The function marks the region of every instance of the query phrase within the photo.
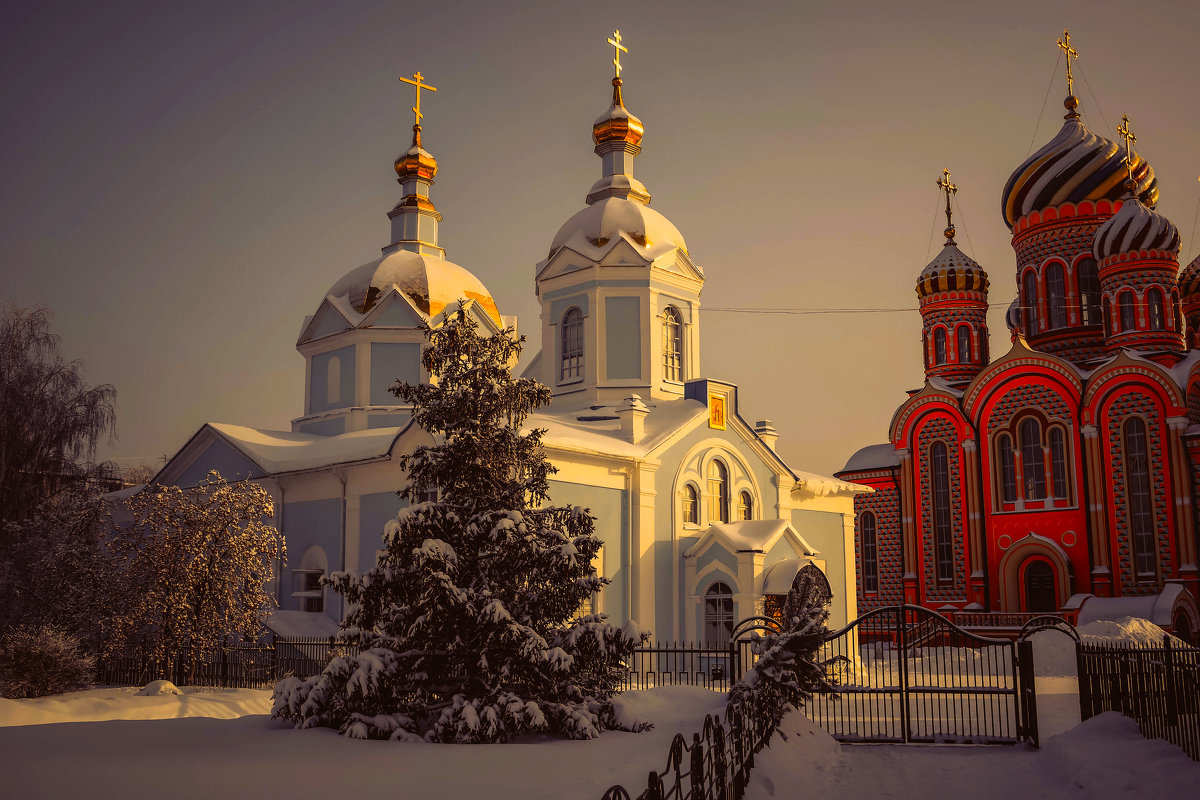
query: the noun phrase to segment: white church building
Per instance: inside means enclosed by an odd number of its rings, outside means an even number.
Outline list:
[[[825,573],[834,596],[831,627],[856,618],[853,496],[869,488],[791,469],[775,451],[777,433],[770,421],[745,422],[735,384],[700,376],[700,300],[705,277],[675,225],[649,206],[650,194],[632,170],[645,128],[623,105],[620,78],[613,79],[613,104],[592,126],[596,153],[602,159],[602,175],[586,195],[587,206],[563,223],[536,269],[535,291],[540,303],[540,350],[524,372],[553,388],[553,403],[528,419],[529,427],[546,428],[545,451],[558,470],[550,482],[552,502],[589,507],[604,545],[596,567],[611,583],[595,602],[617,623],[633,618],[660,640],[723,641],[737,620],[769,610],[803,566],[812,563]],[[422,147],[419,123],[411,147],[394,162],[403,197],[390,212],[391,240],[378,257],[336,280],[304,323],[296,347],[306,363],[304,412],[285,432],[208,422],[163,466],[155,483],[194,486],[213,468],[229,479],[251,479],[271,492],[290,556],[273,586],[282,612],[273,624],[289,631],[332,633],[345,610],[340,596],[318,585],[320,576],[336,570],[362,571],[374,565],[384,525],[404,503],[395,493],[407,481],[397,459],[431,437],[411,422],[410,411],[386,390],[396,381],[429,381],[421,366],[422,324],[435,325],[462,305],[488,333],[516,326],[515,318],[502,316],[486,287],[466,269],[447,260],[437,237],[441,217],[429,196],[438,162]]]

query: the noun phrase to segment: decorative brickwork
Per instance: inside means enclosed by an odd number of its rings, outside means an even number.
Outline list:
[[[854,498],[855,520],[855,567],[858,590],[858,609],[860,614],[880,606],[900,604],[904,603],[902,558],[903,546],[900,513],[900,495],[896,488],[888,488],[865,494],[859,494]],[[863,513],[869,511],[875,515],[876,527],[876,546],[878,569],[878,592],[869,594],[864,593],[863,586],[860,520]]]
[[[1064,399],[1051,387],[1039,384],[1025,383],[1007,392],[994,407],[988,422],[988,432],[989,436],[999,429],[1007,427],[1016,413],[1025,408],[1035,408],[1051,419],[1070,422],[1074,415]]]
[[[1122,426],[1131,416],[1141,415],[1146,423],[1152,500],[1155,512],[1156,544],[1159,578],[1171,575],[1171,546],[1167,504],[1169,497],[1164,459],[1166,450],[1161,431],[1161,415],[1158,403],[1152,396],[1139,392],[1130,392],[1118,396],[1107,410],[1107,433],[1109,441],[1111,486],[1116,526],[1115,536],[1117,545],[1117,569],[1122,595],[1156,594],[1161,590],[1160,579],[1139,583],[1134,572],[1132,543],[1130,534],[1129,503]]]
[[[1200,423],[1200,384],[1194,382],[1189,389],[1186,397],[1186,401],[1189,421],[1194,424]]]
[[[961,448],[952,422],[943,416],[925,422],[916,438],[919,455],[919,482],[923,552],[923,564],[926,601],[964,601],[966,593],[966,569],[961,484],[962,469]],[[951,536],[953,545],[953,583],[938,584],[935,551],[932,491],[934,485],[929,447],[937,440],[943,441],[947,446],[950,501]]]

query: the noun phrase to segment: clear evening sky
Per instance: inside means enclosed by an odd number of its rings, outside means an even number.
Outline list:
[[[1067,25],[1079,51],[1077,89],[1086,125],[1109,138],[1125,112],[1161,182],[1160,210],[1181,228],[1184,264],[1199,251],[1192,225],[1200,191],[1200,68],[1196,56],[1200,2],[688,2],[684,3],[296,2],[9,3],[0,12],[0,301],[51,306],[67,356],[84,360],[89,380],[119,389],[119,439],[101,454],[131,465],[175,452],[205,420],[283,429],[302,412],[303,359],[293,349],[301,325],[333,282],[388,244],[387,212],[399,197],[391,160],[410,142],[412,91],[396,79],[420,70],[439,91],[423,98],[425,145],[441,163],[434,192],[448,258],[474,272],[539,345],[533,272],[560,224],[579,208],[601,165],[591,150],[590,125],[610,102],[611,50],[604,41],[618,27],[630,51],[623,59],[626,104],[647,126],[637,173],[707,272],[706,307],[915,308],[914,280],[942,240],[936,179],[947,166],[959,188],[958,242],[989,271],[993,357],[1009,348],[1003,313],[1015,294],[1014,259],[998,205],[1009,172],[1061,126],[1065,78],[1055,40]],[[783,456],[796,468],[830,474],[862,445],[884,441],[892,411],[922,380],[918,313],[792,315],[702,313],[704,373],[740,384],[744,418],[775,420]]]

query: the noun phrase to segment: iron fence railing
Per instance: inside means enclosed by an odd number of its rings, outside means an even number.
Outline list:
[[[1106,711],[1118,711],[1135,720],[1146,738],[1163,738],[1178,745],[1195,761],[1200,761],[1200,649],[1173,644],[1170,636],[1164,636],[1163,646],[1107,642],[1100,643],[1082,642],[1076,646],[1081,721]]]

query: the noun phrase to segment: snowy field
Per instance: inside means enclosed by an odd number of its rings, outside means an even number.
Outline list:
[[[345,794],[352,785],[355,795],[406,798],[571,798],[598,800],[608,786],[620,782],[636,794],[650,769],[663,769],[672,735],[698,730],[706,713],[720,711],[724,695],[687,687],[663,687],[621,695],[626,717],[654,721],[656,729],[642,734],[607,732],[599,740],[576,742],[534,737],[506,745],[436,745],[348,740],[327,729],[296,731],[269,718],[269,692],[260,690],[186,690],[183,695],[137,697],[131,688],[96,689],[36,700],[0,700],[0,765],[6,796],[26,798],[320,798]],[[1073,644],[1063,635],[1047,631],[1034,637],[1042,749],[1024,746],[948,747],[841,745],[798,713],[790,715],[770,748],[759,757],[752,779],[751,798],[997,798],[1180,798],[1196,796],[1200,767],[1169,742],[1144,740],[1131,720],[1109,713],[1079,725]],[[1152,625],[1135,622],[1083,631],[1091,636],[1135,641],[1162,636]]]

